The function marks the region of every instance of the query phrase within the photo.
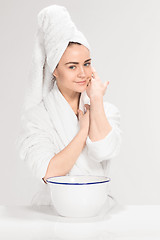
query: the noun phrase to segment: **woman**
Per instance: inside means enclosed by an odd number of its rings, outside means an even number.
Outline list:
[[[65,7],[53,5],[44,9],[39,13],[38,18],[39,27],[35,44],[35,50],[32,61],[32,65],[30,77],[30,83],[26,99],[24,112],[22,116],[23,127],[19,142],[20,155],[21,159],[25,160],[31,168],[35,176],[47,183],[46,179],[53,176],[72,175],[91,175],[108,176],[110,160],[119,153],[121,140],[120,119],[120,115],[118,109],[112,104],[103,100],[109,81],[103,84],[98,75],[91,65],[90,47],[84,35],[76,28],[69,15]],[[43,199],[41,204],[44,204]]]

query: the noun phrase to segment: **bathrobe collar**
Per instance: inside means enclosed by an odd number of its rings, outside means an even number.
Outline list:
[[[76,123],[78,121],[77,117],[72,108],[63,95],[59,89],[56,81],[55,80],[54,86],[52,90],[53,94],[56,94],[58,98],[58,95],[60,100],[61,98],[61,101],[59,102],[62,108],[63,105],[64,111],[66,114],[67,119],[69,115],[72,116]]]
[[[56,130],[63,141],[66,146],[75,136],[78,132],[80,128],[79,121],[71,106],[70,105],[60,91],[57,85],[56,80],[52,89],[48,95],[44,100],[45,107],[46,107],[53,125]],[[90,103],[89,99],[86,93],[86,91],[82,92],[84,93],[81,93],[79,104],[79,108],[84,112],[84,104],[86,103]]]

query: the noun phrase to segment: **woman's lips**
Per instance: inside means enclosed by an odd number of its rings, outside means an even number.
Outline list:
[[[85,81],[77,82],[75,83],[82,85],[84,85],[86,83],[86,79]]]
[[[86,79],[85,81],[77,82],[75,82],[79,84],[82,85],[86,83]]]

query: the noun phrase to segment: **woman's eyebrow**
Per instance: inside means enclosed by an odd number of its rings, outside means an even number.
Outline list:
[[[69,63],[65,63],[65,65],[70,64],[79,64],[79,62],[67,62]],[[86,60],[83,62],[85,63],[91,60],[91,58]]]

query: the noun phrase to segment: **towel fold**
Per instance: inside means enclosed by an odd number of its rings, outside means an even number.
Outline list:
[[[22,109],[23,112],[26,111],[35,106],[42,101],[45,96],[47,96],[53,87],[54,83],[53,71],[54,71],[69,43],[70,42],[77,42],[82,44],[89,49],[91,54],[91,49],[89,44],[86,38],[82,32],[78,30],[67,10],[64,6],[60,6],[55,4],[47,7],[43,9],[38,13],[37,18],[38,26],[35,37],[34,44],[32,59],[28,76],[27,89],[25,95],[24,103]]]

